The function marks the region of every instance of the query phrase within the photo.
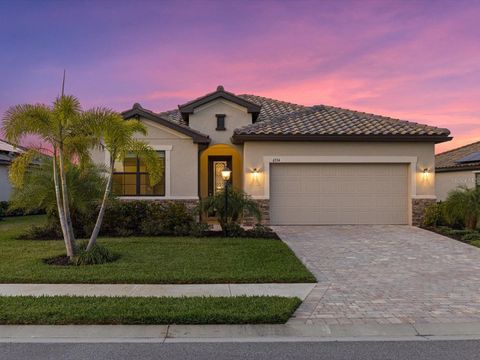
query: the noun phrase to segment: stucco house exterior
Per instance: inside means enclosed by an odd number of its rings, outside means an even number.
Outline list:
[[[0,140],[0,201],[8,201],[10,197],[12,191],[12,187],[8,177],[8,168],[12,161],[22,150],[15,147],[6,141]]]
[[[148,127],[148,135],[142,138],[158,151],[164,167],[164,180],[153,188],[148,185],[148,175],[144,166],[135,158],[128,158],[115,169],[114,192],[123,199],[145,199],[160,201],[181,201],[191,205],[224,187],[220,172],[227,165],[232,171],[232,186],[243,190],[260,204],[264,215],[264,222],[270,224],[419,224],[425,205],[436,201],[434,144],[450,140],[450,132],[446,129],[323,105],[309,107],[253,95],[236,95],[220,86],[215,91],[186,103],[171,111],[155,113],[136,104],[130,109],[122,113],[125,119],[137,118]],[[105,162],[109,155],[99,149],[93,155],[97,162]]]
[[[467,145],[442,153],[436,155],[436,191],[438,200],[445,200],[449,192],[461,186],[469,188],[473,188],[480,185],[480,141]]]

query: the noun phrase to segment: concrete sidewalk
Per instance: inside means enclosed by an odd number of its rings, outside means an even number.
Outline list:
[[[0,296],[58,296],[62,295],[69,296],[118,296],[141,297],[184,297],[203,296],[226,297],[240,296],[244,295],[249,296],[274,296],[297,297],[303,301],[315,286],[317,284],[311,283],[293,283],[289,284],[181,284],[177,285],[171,284],[82,284],[0,284]]]
[[[144,325],[94,325],[90,326],[76,325],[48,326],[24,326],[8,325],[0,326],[0,343],[35,343],[39,342],[62,343],[106,343],[119,342],[123,343],[134,342],[148,343],[183,342],[278,342],[321,341],[389,341],[459,339],[480,339],[480,322],[475,323],[429,324],[393,324],[385,325],[381,324],[361,325],[305,325],[301,324],[289,325]]]

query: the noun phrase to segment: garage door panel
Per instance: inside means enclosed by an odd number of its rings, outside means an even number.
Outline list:
[[[270,180],[270,201],[271,223],[276,224],[408,224],[408,169],[406,164],[272,164]]]

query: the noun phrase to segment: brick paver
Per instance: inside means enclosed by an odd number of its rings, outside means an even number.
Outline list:
[[[307,266],[317,278],[318,284],[309,295],[290,321],[311,324],[378,324],[467,322],[480,320],[480,249],[419,228],[407,226],[279,226],[274,229]]]

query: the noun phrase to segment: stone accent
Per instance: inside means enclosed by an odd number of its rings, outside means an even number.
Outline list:
[[[412,199],[412,225],[415,226],[421,226],[423,222],[424,215],[426,207],[435,203],[436,203],[436,199]]]
[[[269,225],[270,221],[270,217],[269,208],[270,203],[269,199],[254,199],[254,200],[259,206],[262,215],[262,219],[261,224],[265,225]],[[256,221],[255,217],[249,216],[245,216],[243,220],[243,225],[250,226],[255,225]]]

